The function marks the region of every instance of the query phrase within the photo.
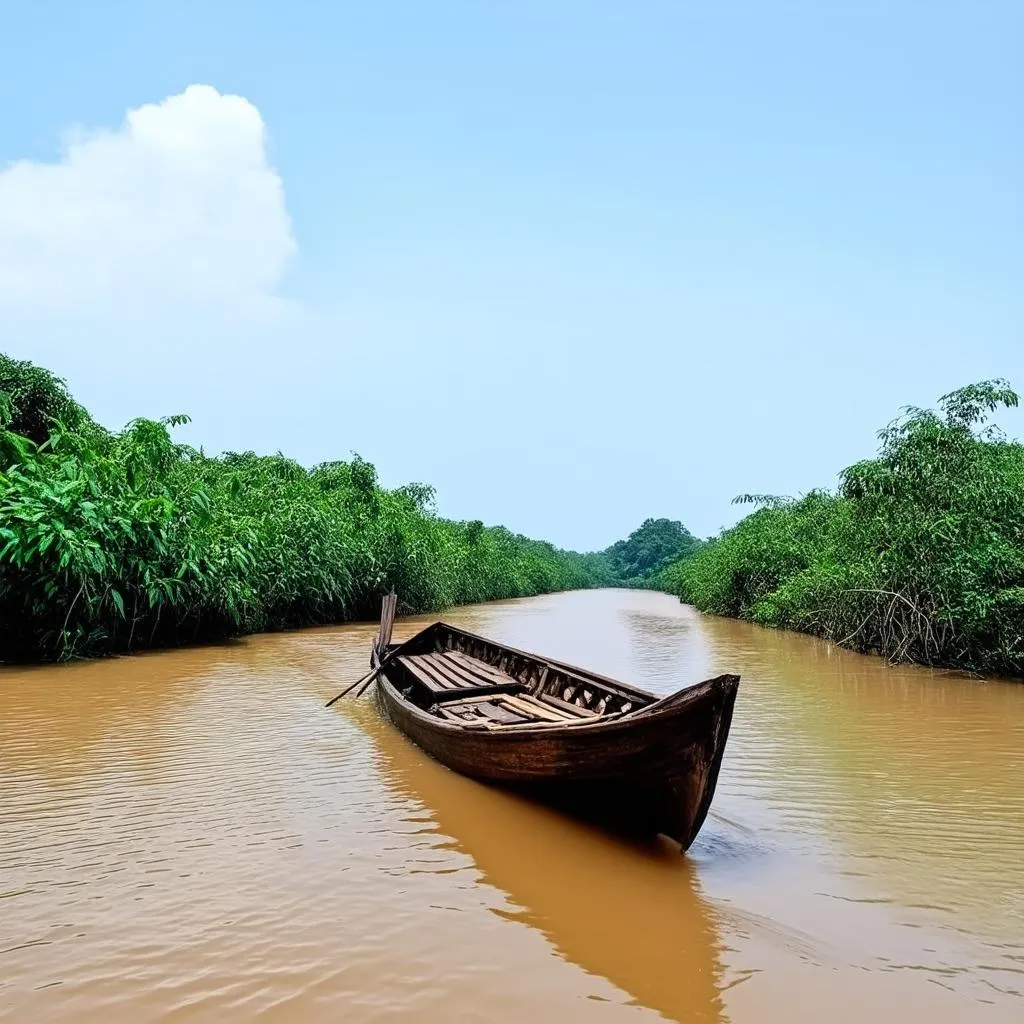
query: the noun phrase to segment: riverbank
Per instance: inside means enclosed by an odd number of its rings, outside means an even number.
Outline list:
[[[63,383],[46,369],[0,357],[0,661],[44,661],[103,655],[376,616],[381,595],[395,587],[405,614],[475,602],[599,586],[613,581],[607,562],[601,555],[582,555],[475,521],[457,523],[435,514],[432,487],[416,483],[390,490],[379,485],[374,465],[358,457],[306,468],[285,457],[232,452],[215,458],[173,440],[172,431],[187,418],[135,419],[119,433],[102,428],[68,393]]]
[[[418,482],[390,490],[380,486],[374,466],[358,456],[307,468],[286,457],[233,452],[215,458],[174,440],[171,432],[187,418],[135,419],[118,433],[96,423],[49,370],[0,357],[0,662],[61,660],[217,640],[225,637],[376,617],[381,595],[394,587],[404,615],[483,601],[613,585],[662,589],[707,612],[814,634],[837,644],[887,658],[1008,676],[1024,677],[1024,447],[985,424],[994,409],[1018,405],[1018,396],[1002,380],[973,385],[942,397],[939,411],[913,410],[881,432],[878,456],[843,470],[837,492],[814,491],[800,498],[747,494],[759,509],[711,542],[700,542],[679,522],[653,518],[606,551],[580,555],[477,521],[455,522],[436,515],[433,488]]]
[[[938,411],[913,409],[881,432],[878,456],[843,469],[837,492],[814,491],[800,498],[750,494],[736,500],[759,504],[759,509],[694,554],[661,572],[655,583],[703,611],[818,635],[838,645],[879,654],[893,662],[906,661],[1016,677],[1024,676],[1024,446],[986,423],[994,409],[1018,406],[1018,397],[1003,380],[969,386],[942,397]]]

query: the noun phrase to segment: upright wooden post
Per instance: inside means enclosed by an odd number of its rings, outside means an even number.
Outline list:
[[[397,602],[397,595],[393,589],[390,593],[384,596],[382,603],[381,621],[377,644],[379,650],[382,657],[391,640]]]

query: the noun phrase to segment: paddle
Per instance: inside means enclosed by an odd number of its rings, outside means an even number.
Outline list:
[[[376,675],[370,679],[358,690],[356,694],[356,698],[360,698],[367,688],[377,679]]]
[[[376,644],[379,650],[384,650],[390,643],[397,602],[397,596],[393,590],[383,598],[381,624]],[[360,696],[397,652],[397,649],[389,656],[383,659],[379,666],[366,675],[357,680],[329,701],[325,706],[329,708],[338,700],[362,684],[362,688],[355,696]]]
[[[340,699],[345,696],[361,684],[368,685],[379,673],[383,667],[383,663],[365,676],[359,678],[326,703],[325,707],[329,708]]]
[[[347,687],[327,703],[325,707],[329,708],[342,697],[354,690],[358,687],[363,686],[357,694],[357,698],[380,673],[398,654],[402,647],[398,647],[391,654],[384,658],[378,666],[365,676],[361,677]]]

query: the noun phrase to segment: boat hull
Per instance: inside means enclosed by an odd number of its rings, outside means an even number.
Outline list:
[[[378,703],[384,715],[416,744],[450,769],[481,781],[514,788],[629,833],[664,834],[688,849],[703,824],[715,791],[738,687],[738,676],[721,676],[685,690],[632,716],[562,728],[538,727],[488,731],[465,729],[432,716],[405,699],[384,670],[377,686]]]

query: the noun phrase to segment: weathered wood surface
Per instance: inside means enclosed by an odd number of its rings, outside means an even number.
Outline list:
[[[379,679],[378,700],[388,718],[427,752],[456,771],[484,781],[513,786],[630,830],[667,834],[687,849],[703,824],[715,790],[740,678],[726,674],[663,697],[589,671],[507,647],[443,623],[436,623],[397,647],[374,647],[371,657],[375,665],[387,660]]]
[[[377,642],[378,647],[382,652],[391,644],[391,640],[397,607],[397,595],[393,590],[385,596],[382,602],[382,609],[381,624]]]

